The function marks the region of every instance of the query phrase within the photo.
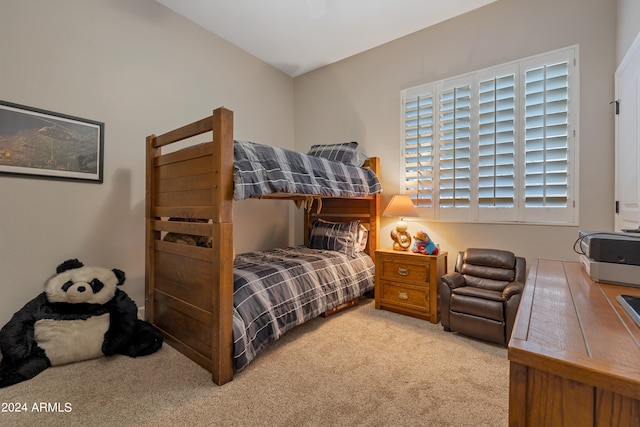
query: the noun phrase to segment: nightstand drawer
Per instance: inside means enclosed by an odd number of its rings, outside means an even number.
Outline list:
[[[381,278],[389,280],[394,280],[420,282],[427,282],[429,278],[429,264],[424,262],[420,263],[416,263],[408,262],[391,257],[383,257],[381,265]]]
[[[383,280],[379,282],[382,286],[381,297],[383,301],[401,305],[424,311],[428,311],[429,303],[428,288],[423,288],[390,282]]]

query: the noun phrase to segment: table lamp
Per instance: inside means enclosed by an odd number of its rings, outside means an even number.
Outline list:
[[[411,237],[407,230],[408,226],[404,219],[406,217],[418,217],[418,212],[409,196],[407,195],[394,195],[382,215],[385,216],[392,216],[401,217],[397,223],[395,229],[392,229],[390,235],[394,242],[393,247],[394,250],[408,250],[411,244]]]

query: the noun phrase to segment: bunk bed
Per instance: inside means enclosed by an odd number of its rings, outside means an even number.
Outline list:
[[[366,236],[362,252],[371,255],[368,261],[358,258],[361,254],[346,256],[363,263],[374,263],[371,259],[378,246],[380,187],[377,177],[380,167],[380,158],[369,158],[358,173],[367,173],[368,185],[356,180],[357,193],[344,185],[337,191],[327,191],[317,186],[292,187],[287,184],[265,187],[262,176],[248,178],[258,183],[257,190],[247,191],[238,181],[240,163],[247,163],[249,176],[255,169],[268,170],[255,163],[264,160],[268,162],[274,157],[289,157],[288,150],[263,153],[251,143],[246,144],[233,139],[233,112],[222,107],[213,111],[212,115],[158,136],[150,135],[146,140],[146,223],[145,296],[146,318],[159,330],[170,345],[211,372],[213,381],[220,386],[232,380],[238,360],[237,350],[238,338],[234,341],[234,329],[238,320],[238,311],[234,305],[234,282],[240,276],[234,266],[260,264],[260,257],[274,257],[274,251],[288,259],[292,257],[278,249],[263,254],[240,254],[235,258],[233,243],[233,201],[245,198],[278,199],[292,200],[304,209],[305,245],[310,244],[314,230],[322,229],[322,225],[357,223],[360,235]],[[356,293],[322,313],[326,315],[355,304],[360,294]],[[190,242],[168,239],[170,235],[191,237]],[[327,164],[321,168],[345,167]],[[318,184],[323,179],[314,177],[313,183]],[[244,358],[242,367],[252,359]],[[292,175],[286,169],[283,175]]]

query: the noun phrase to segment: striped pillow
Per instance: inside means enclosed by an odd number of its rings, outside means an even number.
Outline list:
[[[355,247],[359,231],[360,221],[356,220],[342,223],[335,223],[322,220],[316,220],[313,224],[308,244],[309,248],[316,249],[332,250],[344,253],[354,258],[356,251]]]
[[[348,142],[336,144],[320,145],[313,145],[307,154],[312,156],[325,158],[330,160],[353,165],[358,161],[357,156],[357,149],[358,143],[354,141],[352,142]]]

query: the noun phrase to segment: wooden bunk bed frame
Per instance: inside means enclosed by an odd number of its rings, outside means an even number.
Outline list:
[[[233,265],[234,257],[233,234],[233,112],[222,107],[213,111],[211,116],[158,136],[150,135],[146,140],[146,219],[145,298],[146,318],[162,333],[166,342],[211,372],[213,381],[219,386],[233,380]],[[317,198],[305,213],[305,244],[313,221],[319,218],[337,222],[358,219],[369,229],[368,253],[372,256],[378,247],[380,195],[376,195],[363,198],[322,198],[321,212],[317,213]],[[213,243],[211,248],[165,242],[160,237],[167,232],[209,237]],[[184,141],[211,131],[211,140],[163,154],[162,148],[174,143]],[[309,200],[309,195],[279,194],[268,197],[298,201]],[[380,166],[379,158],[371,158],[366,165],[378,175]],[[168,218],[199,219],[204,222],[168,221]]]

